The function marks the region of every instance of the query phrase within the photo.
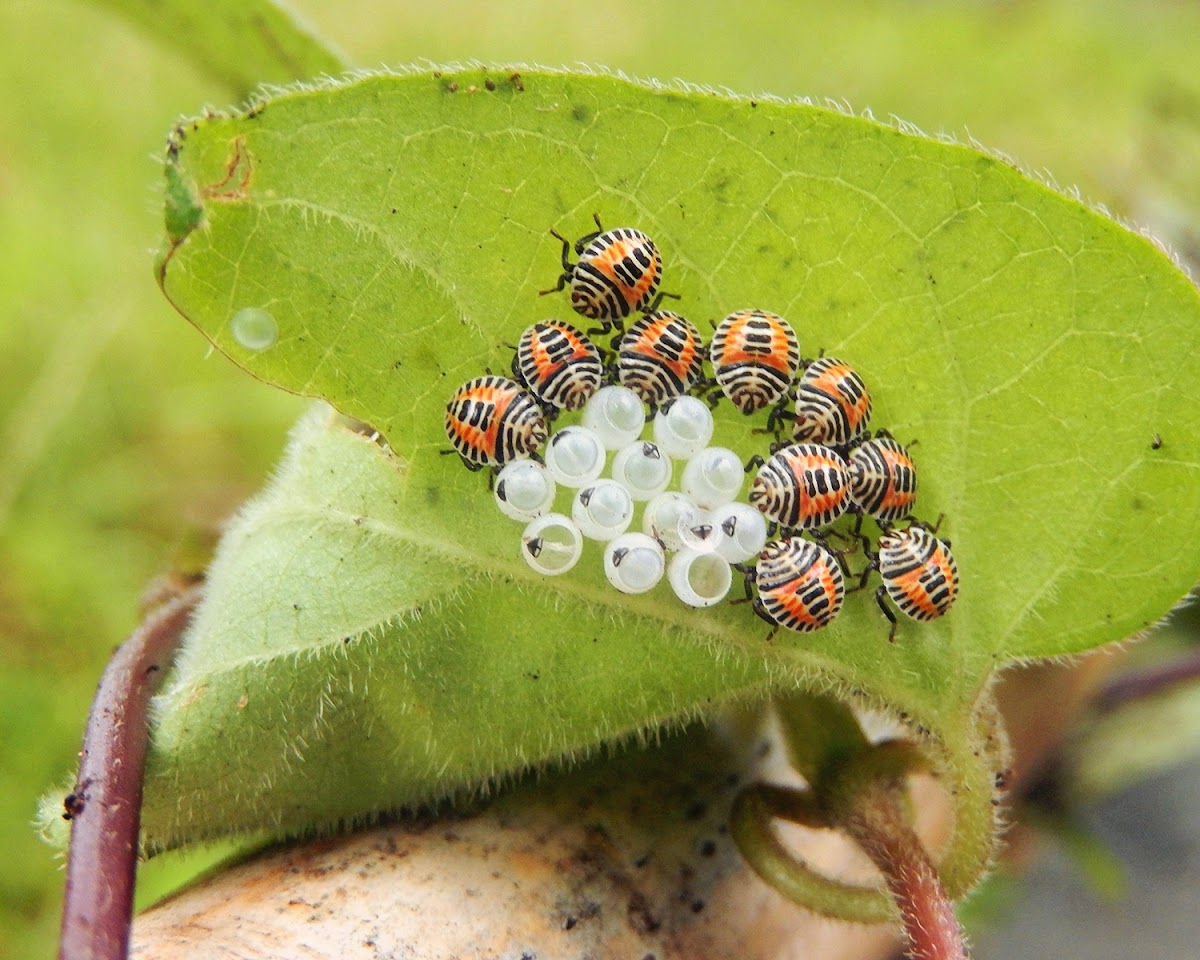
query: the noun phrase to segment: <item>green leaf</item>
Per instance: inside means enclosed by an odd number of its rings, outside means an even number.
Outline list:
[[[440,795],[554,757],[584,755],[604,742],[701,715],[715,703],[755,694],[784,676],[785,666],[748,645],[726,642],[718,625],[686,631],[669,617],[624,615],[605,589],[568,581],[551,591],[522,564],[499,563],[465,545],[430,536],[414,503],[438,503],[438,490],[415,487],[407,468],[320,404],[300,423],[276,481],[229,527],[210,574],[209,593],[169,685],[159,697],[143,814],[146,842],[153,848],[216,835],[236,827],[296,830]]]
[[[711,701],[794,682],[823,686],[902,713],[966,765],[992,729],[976,719],[992,669],[1015,658],[1072,653],[1132,634],[1157,620],[1200,574],[1196,550],[1200,297],[1169,259],[1143,238],[988,155],[831,110],[595,76],[474,69],[375,77],[282,95],[235,116],[205,118],[180,129],[167,162],[204,208],[195,230],[171,237],[159,268],[164,293],[217,347],[260,379],[318,397],[381,431],[399,460],[386,475],[347,483],[339,499],[316,487],[303,509],[290,509],[295,467],[258,509],[272,538],[230,536],[224,566],[248,551],[239,590],[214,575],[210,604],[161,711],[158,760],[176,785],[169,798],[148,793],[147,835],[159,844],[221,829],[191,797],[230,756],[271,788],[246,803],[269,826],[352,815],[322,799],[349,785],[358,812],[445,792],[686,715]],[[558,275],[559,244],[545,231],[584,234],[597,210],[607,225],[635,224],[656,238],[667,262],[665,286],[701,326],[738,307],[761,306],[791,318],[806,356],[825,350],[855,364],[875,396],[875,425],[918,443],[922,517],[944,516],[964,580],[957,608],[935,624],[904,623],[894,644],[868,590],[851,596],[835,625],[814,635],[767,634],[746,606],[685,610],[665,588],[628,598],[607,587],[594,546],[571,576],[543,581],[519,563],[516,527],[493,509],[483,478],[442,455],[444,403],[461,380],[509,365],[510,344],[530,321],[570,313],[564,297],[537,297]],[[716,440],[748,456],[766,447],[753,422],[721,405]],[[189,721],[186,690],[222,691],[224,720]],[[372,707],[352,705],[366,683]],[[980,810],[991,794],[972,786]]]
[[[152,5],[140,0],[97,0],[125,16],[230,86],[240,96],[245,96],[261,83],[281,83],[344,72],[348,65],[343,56],[301,23],[285,4],[272,0],[158,0]]]

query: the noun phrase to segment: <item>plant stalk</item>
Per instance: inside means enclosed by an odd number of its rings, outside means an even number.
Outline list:
[[[852,801],[852,807],[839,824],[862,848],[881,872],[900,912],[908,943],[907,956],[912,960],[966,960],[969,956],[965,938],[936,869],[918,837],[902,816],[900,801],[903,793],[897,786],[878,781],[865,787]]]
[[[149,740],[148,705],[172,659],[201,593],[200,586],[191,586],[157,608],[114,653],[100,681],[86,725],[75,789],[64,801],[65,815],[72,823],[66,873],[66,886],[58,960],[125,960],[128,952],[138,851],[144,768]]]

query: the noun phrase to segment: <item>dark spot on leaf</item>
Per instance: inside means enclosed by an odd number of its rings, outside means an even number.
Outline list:
[[[1163,440],[1160,434],[1156,432],[1153,436],[1151,443],[1151,449],[1156,450],[1161,449],[1163,445]]]
[[[445,90],[450,93],[455,93],[458,89],[458,84],[455,82],[451,82],[445,86]]]
[[[1131,500],[1130,506],[1133,511],[1140,511],[1144,509],[1144,502],[1140,497],[1136,497]]]
[[[646,897],[639,891],[635,891],[630,897],[627,908],[628,919],[631,927],[636,931],[643,934],[655,933],[661,926],[661,922],[652,913]]]
[[[581,104],[577,104],[572,108],[571,115],[574,120],[580,123],[584,123],[589,121],[591,117],[591,113],[587,107]]]

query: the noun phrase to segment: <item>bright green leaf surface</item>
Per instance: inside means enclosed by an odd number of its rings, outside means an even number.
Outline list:
[[[284,4],[270,0],[182,0],[96,0],[121,13],[164,42],[179,48],[188,61],[200,64],[243,96],[262,83],[280,83],[327,74],[338,75],[348,67],[342,55],[304,26]]]
[[[156,810],[178,810],[184,834],[215,830],[182,787],[207,782],[216,749],[274,789],[265,819],[292,826],[311,814],[296,808],[317,777],[392,804],[478,781],[479,776],[573,752],[789,675],[863,693],[955,741],[995,664],[1017,657],[1070,653],[1125,636],[1153,622],[1196,580],[1198,331],[1196,289],[1147,241],[988,156],[822,109],[634,85],[609,77],[473,71],[369,78],[341,87],[281,96],[243,116],[196,121],[174,147],[181,173],[205,208],[199,228],[166,253],[160,277],[169,299],[226,353],[261,379],[319,397],[382,430],[404,465],[368,482],[348,464],[301,497],[302,477],[280,483],[255,521],[268,533],[232,536],[224,560],[247,554],[236,578],[219,581],[162,713],[157,763],[170,770],[171,796],[147,795],[150,839],[176,841]],[[918,442],[922,517],[944,515],[964,579],[959,606],[936,625],[904,624],[894,645],[868,592],[852,596],[835,626],[810,637],[782,633],[771,643],[745,606],[687,611],[663,587],[641,598],[618,596],[604,583],[594,546],[572,576],[542,581],[519,564],[516,527],[493,509],[483,479],[441,455],[444,402],[461,380],[509,365],[509,344],[530,321],[569,313],[564,297],[537,297],[557,276],[558,246],[545,229],[585,233],[594,210],[610,225],[635,224],[655,236],[667,259],[667,287],[701,326],[734,308],[757,305],[790,317],[809,356],[823,349],[855,363],[875,392],[877,425]],[[279,334],[270,347],[249,350],[234,337],[232,318],[247,307],[269,312]],[[749,456],[766,442],[724,404],[716,438]],[[192,723],[185,690],[214,692],[224,711]],[[324,806],[323,819],[354,812]]]

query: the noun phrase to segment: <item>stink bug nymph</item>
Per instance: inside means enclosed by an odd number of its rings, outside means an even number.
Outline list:
[[[604,371],[599,349],[580,331],[572,325],[558,320],[546,320],[529,326],[521,335],[512,364],[513,377],[524,385],[553,417],[559,410],[577,410],[600,388]]]
[[[876,593],[876,602],[891,623],[889,641],[894,640],[898,620],[886,604],[885,593],[905,616],[920,621],[928,621],[943,616],[955,602],[959,589],[958,569],[948,541],[938,539],[931,531],[920,525],[914,525],[904,529],[887,533],[880,537],[878,553],[872,566],[878,569],[882,582]]]
[[[764,462],[759,458],[752,459],[751,467],[758,462],[761,466],[750,491],[749,502],[784,530],[815,530],[831,524],[845,512],[850,504],[849,478],[845,461],[832,449],[816,444],[793,444],[781,449]]]
[[[797,537],[768,542],[763,548],[752,574],[748,573],[746,586],[749,597],[751,576],[757,587],[757,596],[752,603],[756,614],[775,627],[781,626],[797,632],[811,632],[827,626],[837,615],[841,608],[845,593],[844,576],[840,565],[833,553],[823,546]]]
[[[630,326],[614,345],[618,351],[617,372],[620,383],[635,392],[654,411],[660,406],[688,392],[701,377],[703,368],[703,352],[700,334],[692,323],[674,312],[663,310],[645,315]]]
[[[917,475],[911,456],[906,448],[888,435],[882,433],[853,447],[847,459],[851,494],[855,508],[886,526],[910,516],[915,504],[917,489]]]
[[[553,229],[549,232],[562,242],[562,272],[555,287],[539,292],[543,295],[560,291],[569,284],[572,309],[581,315],[600,322],[602,331],[608,332],[613,325],[636,311],[646,309],[655,298],[662,277],[662,258],[655,243],[642,231],[627,226],[606,231],[595,214],[597,231],[581,238],[573,245],[578,261],[570,263],[572,244]]]
[[[871,397],[861,376],[845,362],[832,357],[822,357],[809,364],[797,382],[795,390],[795,417],[793,427],[793,441],[799,443],[819,443],[838,448],[846,448],[865,434],[872,409]]]
[[[779,315],[764,310],[750,309],[735,312],[727,316],[717,325],[710,347],[710,357],[716,382],[724,393],[742,413],[748,415],[780,401],[790,388],[800,363],[798,340],[792,326]]]
[[[449,440],[468,468],[474,470],[487,466],[502,466],[509,461],[534,454],[546,438],[546,428],[541,410],[531,395],[514,381],[490,374],[467,381],[455,391],[446,408],[445,427]]]

